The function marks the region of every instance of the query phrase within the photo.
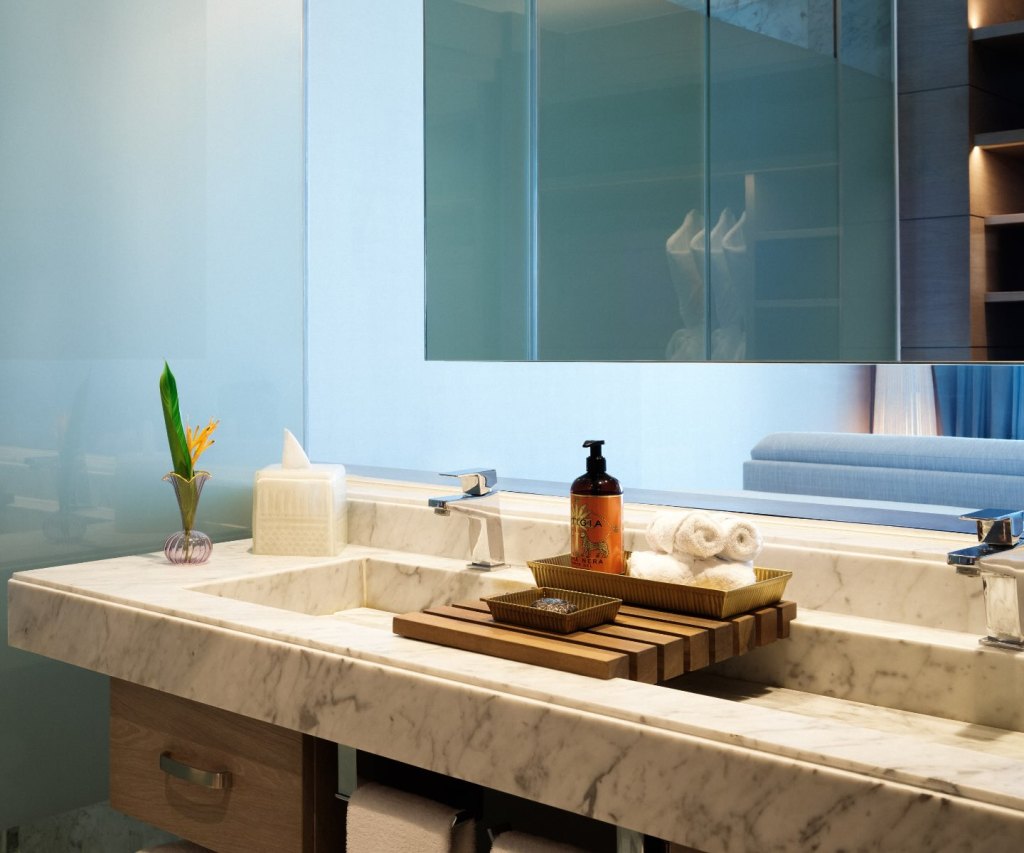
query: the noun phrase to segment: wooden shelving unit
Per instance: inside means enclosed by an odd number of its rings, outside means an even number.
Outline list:
[[[1003,23],[980,27],[972,30],[972,42],[979,43],[996,44],[1001,47],[1017,47],[1024,46],[1024,21],[1011,21]]]
[[[986,303],[1024,303],[1024,291],[1002,291],[988,292],[985,297]]]
[[[1024,154],[1024,129],[1012,129],[1008,130],[981,133],[975,134],[974,145],[986,151],[1002,151],[1009,153],[1019,150]]]
[[[1024,317],[1024,97],[1019,82],[1024,74],[1024,0],[1008,0],[996,5],[971,0],[972,19],[979,25],[971,31],[970,56],[971,80],[971,112],[975,150],[970,160],[972,234],[971,241],[972,291],[984,316],[985,341],[988,359],[1022,359],[1024,354],[1018,330]]]
[[[985,223],[986,227],[999,227],[1019,225],[1024,225],[1024,213],[1013,213],[1011,214],[991,215],[985,217]]]

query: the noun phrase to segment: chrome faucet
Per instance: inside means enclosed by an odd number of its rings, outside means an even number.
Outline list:
[[[505,565],[503,539],[500,514],[494,509],[488,512],[483,506],[471,509],[467,506],[465,510],[469,520],[470,556],[469,568],[488,570]],[[473,468],[454,472],[443,472],[442,476],[458,477],[462,488],[461,494],[428,498],[428,504],[436,514],[449,516],[454,504],[463,505],[469,502],[496,494],[497,475],[494,469]]]
[[[983,509],[961,516],[962,520],[976,521],[979,544],[951,552],[947,556],[947,563],[955,566],[958,574],[973,577],[981,577],[983,583],[988,635],[980,640],[981,644],[1019,651],[1024,650],[1024,562],[1020,570],[984,562],[985,558],[1014,549],[1022,544],[1021,537],[1024,532],[1024,511],[993,509]]]
[[[483,497],[494,493],[492,489],[497,481],[496,471],[492,469],[467,469],[462,471],[448,472],[442,472],[440,476],[454,477],[459,479],[463,490],[461,494],[429,498],[428,505],[433,508],[436,514],[447,516],[450,512],[450,503]]]

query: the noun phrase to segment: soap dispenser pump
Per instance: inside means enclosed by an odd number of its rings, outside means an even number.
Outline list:
[[[572,567],[622,575],[625,570],[622,528],[622,490],[618,480],[608,474],[606,461],[602,454],[603,440],[587,440],[582,445],[590,450],[586,472],[573,482],[570,492],[571,522],[571,563]]]

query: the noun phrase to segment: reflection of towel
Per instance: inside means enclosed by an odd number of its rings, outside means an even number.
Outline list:
[[[721,556],[725,559],[738,562],[746,562],[755,559],[760,552],[762,545],[762,538],[756,526],[746,520],[733,516],[726,516],[721,521],[725,532],[726,542],[721,552]]]
[[[474,845],[475,821],[469,820],[453,827],[459,811],[442,804],[378,784],[368,783],[357,787],[350,798],[346,821],[346,851],[353,853],[472,853]]]
[[[691,248],[691,242],[698,231],[702,231],[702,219],[696,210],[691,210],[686,216],[682,225],[666,240],[666,251],[671,278],[677,296],[679,312],[684,324],[684,328],[694,328],[704,326],[704,293],[703,270],[696,264]]]
[[[685,362],[705,360],[705,347],[704,330],[700,328],[682,328],[675,331],[666,346],[665,357],[667,361],[678,361]]]
[[[551,841],[520,832],[510,831],[499,835],[494,841],[491,849],[493,853],[587,853],[583,848]]]
[[[726,256],[725,243],[727,236],[733,236],[733,243],[742,238],[733,233],[738,227],[742,229],[743,215],[738,221],[730,208],[726,207],[722,211],[708,238],[702,232],[698,233],[691,242],[691,249],[696,264],[703,269],[705,250],[704,242],[706,238],[710,254],[708,261],[709,289],[711,301],[710,356],[713,361],[731,361],[743,358],[745,351],[745,336],[742,327],[743,300],[739,297]]]
[[[740,217],[722,237],[721,244],[727,277],[727,286],[713,288],[715,316],[719,327],[743,327],[745,300],[750,297],[745,291],[749,268],[744,230],[746,219],[745,210]]]
[[[708,243],[707,248],[710,252],[709,266],[710,282],[710,290],[713,296],[713,308],[716,303],[715,291],[722,287],[731,290],[729,271],[724,255],[723,243],[726,236],[737,224],[737,220],[731,209],[727,207],[721,211],[718,221],[712,229],[709,237],[705,237],[704,229],[700,231],[692,238],[690,246],[694,261],[698,268],[703,269],[705,258],[705,239]]]
[[[685,583],[692,580],[693,575],[687,563],[670,554],[641,551],[633,551],[630,556],[627,569],[629,576],[648,580],[672,583]]]

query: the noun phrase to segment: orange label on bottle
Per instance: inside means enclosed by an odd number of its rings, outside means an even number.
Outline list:
[[[624,573],[621,515],[622,511],[622,495],[608,496],[598,496],[571,494],[571,563],[572,567],[617,574]]]

